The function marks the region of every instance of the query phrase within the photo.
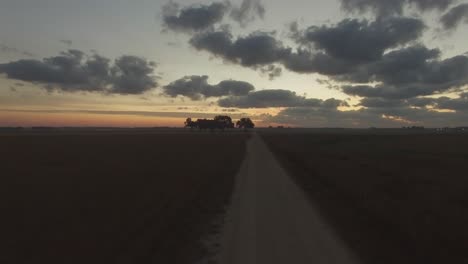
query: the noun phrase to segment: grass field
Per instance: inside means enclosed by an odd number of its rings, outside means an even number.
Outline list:
[[[1,176],[0,181],[0,263],[192,263],[204,253],[199,239],[212,231],[214,219],[223,212],[231,194],[234,177],[244,156],[246,134],[196,133],[117,133],[105,132],[101,133],[67,134],[43,132],[36,135],[0,135]]]
[[[365,263],[468,263],[468,135],[433,134],[389,135],[299,133],[292,134],[263,132],[262,136],[280,161],[290,172],[342,238],[361,258]]]

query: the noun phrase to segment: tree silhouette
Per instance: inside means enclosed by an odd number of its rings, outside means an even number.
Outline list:
[[[188,127],[193,128],[197,127],[197,123],[193,121],[192,120],[191,118],[187,118],[185,122],[184,123],[185,127]]]
[[[232,122],[232,118],[228,116],[217,116],[213,119],[216,121],[224,128],[234,128],[234,123]]]
[[[247,129],[251,129],[255,127],[255,125],[251,119],[249,118],[241,118],[240,120],[236,122],[236,126],[239,128]]]
[[[222,130],[227,129],[231,129],[235,127],[234,123],[232,122],[232,118],[228,116],[217,116],[213,119],[197,119],[196,121],[192,121],[192,119],[188,117],[184,123],[185,127],[196,128],[203,130],[206,129],[214,130],[215,129],[220,129]]]

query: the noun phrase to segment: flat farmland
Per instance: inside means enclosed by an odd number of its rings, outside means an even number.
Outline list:
[[[201,238],[213,231],[213,224],[218,216],[223,214],[232,192],[233,182],[245,153],[246,134],[210,133],[172,133],[167,131],[159,133],[75,133],[65,134],[48,132],[25,135],[13,134],[0,136],[1,175],[0,180],[0,263],[193,263],[206,253],[200,242]]]
[[[297,132],[293,134],[263,132],[262,136],[279,161],[289,172],[341,238],[359,257],[363,263],[468,263],[468,136],[461,134],[442,134],[418,133],[385,135],[365,133],[305,133]]]

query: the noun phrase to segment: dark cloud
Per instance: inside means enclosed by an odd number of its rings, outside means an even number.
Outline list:
[[[344,102],[339,100],[333,99],[326,100],[326,101],[318,99],[309,99],[303,96],[299,96],[294,92],[287,90],[264,90],[260,91],[255,91],[243,96],[232,96],[218,100],[218,106],[230,108],[258,108],[281,107],[311,107],[334,108],[347,104]]]
[[[441,98],[434,99],[432,98],[426,102],[426,106],[431,106],[437,109],[451,110],[455,111],[464,112],[468,112],[468,99],[466,96],[462,95],[458,98],[440,97]]]
[[[431,122],[430,118],[439,115],[440,110],[450,110],[455,112],[445,115],[454,118],[458,118],[461,123],[461,117],[468,117],[468,97],[464,94],[460,94],[458,98],[441,97],[437,98],[429,97],[421,97],[406,99],[369,98],[362,99],[359,105],[367,108],[362,111],[375,113],[390,116],[396,116],[407,120],[411,120],[415,122],[419,121],[423,121],[430,124]],[[443,120],[439,120],[438,126],[443,126]]]
[[[115,60],[113,66],[110,60],[96,54],[89,56],[78,50],[70,50],[57,56],[46,58],[42,60],[21,60],[0,64],[0,73],[4,73],[10,79],[18,80],[40,84],[45,88],[49,90],[57,90],[69,92],[85,91],[96,92],[126,94],[140,94],[158,86],[153,75],[154,63],[149,62],[145,59],[133,56],[123,56]]]
[[[165,94],[172,97],[183,96],[187,97],[193,100],[199,100],[212,97],[235,96],[240,96],[245,95],[254,90],[254,86],[246,82],[230,80],[223,81],[216,85],[212,85],[208,84],[208,76],[186,76],[163,87]]]
[[[417,19],[398,17],[373,22],[353,20],[348,19],[332,26],[310,27],[305,30],[298,30],[297,25],[293,27],[295,39],[301,47],[294,50],[284,46],[282,42],[276,39],[273,32],[254,32],[246,36],[234,37],[229,30],[210,30],[198,33],[191,38],[190,43],[196,50],[208,52],[212,55],[228,62],[239,64],[243,66],[258,69],[263,73],[267,73],[271,79],[280,75],[281,69],[276,65],[282,65],[292,71],[300,73],[318,73],[330,76],[337,76],[355,73],[358,66],[381,60],[386,52],[417,40],[425,29],[424,23]]]
[[[228,60],[234,61],[236,59],[230,54],[233,44],[233,38],[232,34],[228,31],[209,31],[211,32],[206,32],[198,34],[192,37],[190,41],[191,45],[198,50],[206,51],[212,54],[212,55],[224,58]]]
[[[274,80],[276,78],[281,76],[282,74],[282,68],[274,65],[268,65],[261,68],[260,69],[261,72],[269,77],[270,80]]]
[[[325,53],[321,52],[317,53],[312,53],[311,51],[303,49],[299,49],[293,53],[289,53],[282,61],[285,67],[290,70],[299,73],[319,73],[324,75],[331,76],[340,75],[348,73],[356,66],[354,63],[339,59],[334,58]]]
[[[255,67],[267,65],[280,61],[290,53],[290,49],[284,48],[281,42],[275,39],[270,32],[255,32],[244,37],[240,37],[235,40],[230,32],[226,31],[210,31],[195,35],[190,41],[192,46],[201,51],[207,51],[216,57],[220,57],[227,61],[234,62],[247,67]]]
[[[396,17],[370,22],[366,20],[346,19],[333,26],[313,26],[306,29],[298,40],[301,43],[311,43],[317,49],[336,59],[354,62],[363,62],[372,61],[380,59],[386,50],[407,44],[420,38],[425,28],[424,23],[419,19],[400,17]]]
[[[141,94],[157,86],[157,85],[152,74],[156,65],[153,63],[139,57],[126,55],[115,60],[114,66],[110,69],[111,75],[111,83],[112,85],[111,92],[122,94]],[[94,67],[97,72],[104,69],[98,64],[93,66],[88,64],[88,67]]]
[[[341,81],[358,82],[364,83],[371,82],[375,82],[380,83],[374,86],[366,85],[346,85],[342,87],[343,91],[350,95],[365,97],[375,97],[399,99],[400,98],[409,98],[440,93],[460,88],[468,84],[468,56],[457,56],[443,60],[438,59],[440,51],[436,49],[430,50],[422,46],[414,46],[388,53],[380,61],[363,66],[357,68],[355,72],[341,76]]]
[[[363,98],[360,105],[373,112],[366,115],[378,113],[375,120],[380,120],[383,115],[402,116],[401,120],[405,120],[404,114],[397,112],[403,110],[411,112],[413,108],[440,107],[437,103],[422,97],[458,91],[468,84],[468,57],[463,55],[441,60],[441,51],[437,49],[429,49],[418,42],[427,27],[421,19],[398,16],[389,16],[383,15],[374,21],[353,19],[346,19],[333,25],[314,26],[301,30],[296,22],[290,26],[290,35],[298,46],[294,49],[285,46],[275,37],[275,33],[263,32],[254,32],[248,35],[234,37],[228,28],[215,30],[211,28],[195,33],[189,42],[195,49],[206,52],[227,62],[234,63],[258,70],[272,79],[281,73],[281,66],[298,73],[317,73],[325,75],[347,94]],[[229,96],[218,101],[219,105],[225,107],[252,108],[272,107],[313,108],[327,109],[319,100],[306,98],[284,90],[255,91],[239,96]],[[345,8],[362,11],[372,10],[389,14],[403,14],[405,6],[410,5],[422,11],[437,9],[444,10],[451,4],[451,0],[434,1],[410,0],[392,1],[342,0]],[[179,95],[187,95],[193,99],[213,96],[209,89],[204,88],[203,92],[190,90],[174,94]],[[203,87],[208,87],[205,80]],[[337,116],[343,115],[335,111]],[[338,105],[344,103],[339,100]]]
[[[464,23],[468,23],[468,4],[461,4],[459,5],[454,7],[442,16],[440,20],[441,23],[446,30],[452,30],[456,28],[459,24]]]
[[[264,74],[268,74],[269,78],[272,79],[279,76],[282,72],[281,68],[273,64],[282,64],[287,68],[293,71],[300,72],[330,72],[326,69],[321,69],[333,67],[328,61],[322,60],[320,56],[311,53],[305,50],[301,50],[296,53],[292,53],[291,49],[287,48],[270,33],[266,32],[255,32],[243,37],[234,38],[230,31],[226,30],[218,31],[208,31],[197,34],[190,39],[190,44],[196,49],[200,51],[205,51],[216,57],[223,59],[227,62],[239,64],[243,66],[258,69]]]
[[[444,97],[439,98],[421,97],[414,97],[416,98],[402,99],[397,99],[375,98],[366,98],[362,99],[359,105],[368,108],[384,108],[388,109],[393,108],[402,108],[413,107],[424,108],[429,107],[441,109],[451,109],[449,108],[440,108],[438,103],[450,98]]]
[[[177,3],[171,1],[163,7],[163,23],[169,30],[191,32],[204,30],[210,28],[217,23],[222,21],[230,6],[227,3],[215,2],[209,5],[197,5],[186,7],[181,9]]]
[[[370,113],[368,110],[361,110],[342,112],[335,109],[312,108],[298,107],[284,109],[275,116],[271,116],[264,121],[268,122],[286,124],[294,126],[305,127],[359,127],[382,126],[387,126],[387,125],[382,118],[375,114]]]
[[[374,13],[378,17],[384,17],[397,14],[403,14],[406,6],[411,6],[421,11],[429,11],[435,9],[441,11],[446,10],[455,0],[388,0],[341,0],[342,7],[345,11],[352,12],[357,12],[363,13],[369,11]]]
[[[426,96],[435,94],[437,92],[437,88],[442,88],[438,86],[432,85],[430,87],[419,84],[414,84],[412,85],[403,85],[399,86],[389,85],[378,85],[374,86],[366,85],[344,85],[341,87],[344,93],[354,96],[374,98],[397,99],[404,99],[416,97],[421,96]],[[448,87],[442,87],[448,90],[450,86]]]
[[[288,53],[282,58],[282,62],[286,68],[292,71],[300,73],[318,73],[339,79],[343,76],[358,78],[358,73],[357,69],[363,65],[367,65],[381,60],[385,53],[389,50],[404,46],[420,38],[425,28],[424,23],[418,19],[399,17],[395,17],[371,22],[364,20],[356,20],[346,19],[335,25],[329,26],[314,26],[310,27],[305,30],[300,30],[297,23],[292,23],[290,27],[292,38],[302,47],[293,52]]]
[[[421,45],[417,45],[389,52],[380,60],[364,66],[354,73],[348,76],[348,80],[355,81],[361,81],[372,82],[376,81],[396,85],[421,82],[424,82],[428,77],[429,72],[434,74],[434,70],[439,68],[440,65],[430,65],[439,63],[438,59],[441,53],[439,49],[429,49],[426,47]]]
[[[230,17],[234,20],[238,22],[241,26],[245,26],[249,23],[253,21],[258,17],[263,19],[265,12],[265,8],[261,1],[259,0],[243,0],[243,1],[239,7],[235,7],[231,10]]]
[[[182,8],[177,2],[170,1],[162,7],[163,17],[163,23],[166,28],[170,30],[190,33],[213,29],[215,25],[221,23],[228,13],[231,19],[237,22],[243,27],[247,26],[250,23],[258,18],[263,19],[266,11],[264,6],[260,0],[243,0],[240,6],[232,5],[230,1],[216,2],[209,4],[194,5]]]
[[[354,65],[354,67],[347,68],[347,72],[342,72],[340,76],[335,76],[336,80],[341,81],[358,83],[379,82],[390,84],[398,84],[416,82],[421,79],[420,76],[431,67],[428,65],[430,61],[436,61],[440,54],[439,49],[428,49],[421,45],[418,45],[392,51],[384,55],[381,59],[377,61],[359,65]]]
[[[297,107],[295,108],[288,108],[282,111],[277,116],[267,116],[263,122],[281,123],[295,126],[308,127],[342,127],[357,128],[380,127],[399,127],[411,125],[419,125],[429,127],[443,127],[449,124],[453,126],[466,126],[466,121],[468,117],[468,112],[451,112],[453,113],[435,111],[428,109],[418,109],[409,107],[371,108],[348,111],[340,111],[335,109]]]
[[[361,100],[360,105],[364,107],[371,108],[390,108],[407,106],[407,105],[406,101],[402,100],[394,100],[390,99],[390,100],[379,98],[365,98]]]
[[[458,0],[407,0],[409,3],[414,5],[418,8],[423,11],[433,10],[435,9],[441,11],[446,10],[449,6],[457,1]]]
[[[408,106],[423,108],[434,104],[434,98],[420,97],[416,97],[418,98],[411,98],[406,100]]]

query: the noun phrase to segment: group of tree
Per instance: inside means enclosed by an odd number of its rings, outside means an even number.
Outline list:
[[[213,119],[198,119],[194,122],[191,118],[187,118],[184,124],[185,126],[193,129],[197,128],[198,129],[222,129],[220,130],[228,129],[232,129],[236,127],[243,129],[251,129],[256,126],[250,118],[242,118],[234,124],[231,117],[227,116],[217,116]]]

